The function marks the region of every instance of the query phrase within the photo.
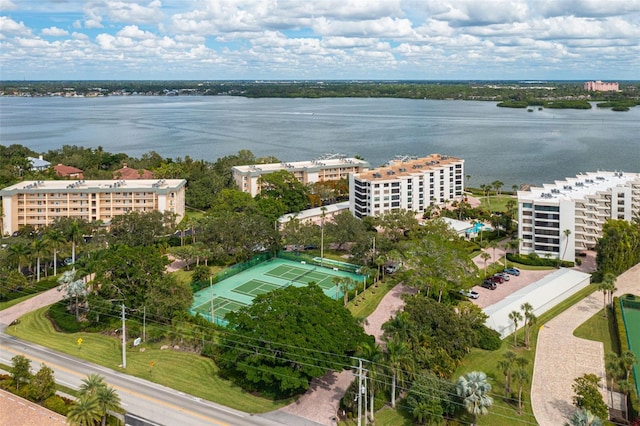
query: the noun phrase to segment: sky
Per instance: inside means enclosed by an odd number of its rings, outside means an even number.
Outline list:
[[[640,80],[640,0],[0,0],[0,80],[414,80]]]

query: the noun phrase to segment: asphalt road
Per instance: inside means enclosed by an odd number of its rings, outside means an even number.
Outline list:
[[[36,371],[43,362],[55,371],[56,382],[75,389],[88,374],[97,373],[105,377],[105,381],[118,391],[124,409],[162,425],[171,425],[208,426],[213,425],[228,426],[268,426],[308,424],[303,418],[281,418],[280,414],[253,415],[235,410],[150,382],[56,352],[44,347],[20,340],[4,334],[0,328],[0,362],[11,366],[11,357],[21,354],[32,360],[32,366]]]

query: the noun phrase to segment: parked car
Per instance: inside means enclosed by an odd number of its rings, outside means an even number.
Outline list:
[[[489,280],[483,280],[482,284],[480,285],[483,287],[491,290],[495,290],[497,288],[497,284],[496,283]]]
[[[503,280],[508,281],[510,280],[510,275],[506,273],[502,272],[494,274],[495,275],[501,277]]]
[[[489,277],[486,279],[497,284],[501,284],[505,282],[505,281],[502,277],[494,275],[494,276]]]
[[[507,268],[503,270],[503,272],[511,275],[518,276],[520,275],[520,270],[516,268],[512,267],[511,268]]]
[[[466,297],[473,299],[478,299],[479,297],[479,293],[475,291],[471,290],[460,290],[459,293]]]

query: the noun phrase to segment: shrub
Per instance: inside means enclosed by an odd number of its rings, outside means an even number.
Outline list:
[[[62,332],[71,333],[79,332],[84,330],[85,324],[76,321],[75,316],[67,311],[65,300],[59,302],[54,304],[49,308],[48,315],[49,319],[53,322],[55,327]]]
[[[512,262],[532,266],[546,266],[553,267],[558,266],[558,259],[548,259],[539,257],[536,253],[532,253],[526,256],[524,256],[517,254],[507,253],[507,259]],[[560,266],[570,268],[574,266],[574,262],[562,261]]]
[[[499,349],[501,346],[502,342],[500,338],[500,334],[496,331],[489,328],[484,325],[476,330],[477,334],[477,346],[482,349],[491,351]]]
[[[209,267],[204,265],[199,265],[194,268],[192,275],[192,282],[200,282],[209,280],[210,275],[211,277],[211,272]]]
[[[50,397],[43,401],[42,406],[61,415],[66,416],[70,407],[66,404],[64,399],[59,396],[55,395]]]

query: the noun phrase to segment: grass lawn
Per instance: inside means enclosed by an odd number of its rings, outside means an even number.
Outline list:
[[[525,423],[536,424],[531,407],[530,396],[530,383],[523,393],[523,415],[517,415],[517,400],[511,401],[504,398],[504,375],[497,369],[497,363],[506,351],[513,350],[520,356],[527,358],[530,362],[526,367],[530,377],[532,377],[535,357],[535,351],[539,327],[598,289],[595,285],[591,284],[539,317],[535,327],[531,329],[530,343],[531,349],[527,350],[521,346],[514,349],[513,344],[513,335],[504,339],[502,346],[499,350],[489,352],[475,348],[465,357],[453,376],[454,380],[466,373],[472,371],[484,371],[491,380],[494,403],[487,416],[478,416],[478,425],[507,426],[519,423]],[[518,343],[522,345],[524,334],[522,329],[517,332]],[[464,421],[472,422],[471,417],[464,417]]]
[[[375,413],[375,426],[413,426],[414,424],[410,417],[402,411],[398,409],[393,409],[389,407],[385,407]],[[358,418],[340,422],[339,423],[340,426],[357,426],[357,419]]]
[[[493,211],[501,211],[505,212],[508,210],[506,206],[507,202],[511,200],[515,201],[517,207],[517,197],[509,195],[502,195],[498,196],[494,195],[489,196],[484,196],[478,197],[481,203],[480,207],[483,209]]]
[[[614,321],[611,321],[609,317],[605,318],[603,314],[604,308],[576,329],[573,334],[577,337],[594,341],[602,342],[604,346],[604,353],[606,354],[611,352],[620,353],[617,340],[611,336],[616,336]]]
[[[360,294],[356,301],[349,301],[348,308],[352,315],[357,318],[366,318],[375,310],[384,296],[397,285],[396,280],[388,279],[383,282],[380,281],[375,285],[368,287],[364,295]]]
[[[228,381],[223,380],[217,376],[217,368],[212,360],[194,354],[169,350],[160,350],[159,345],[150,345],[144,344],[139,348],[127,350],[127,370],[119,368],[122,352],[119,338],[95,333],[77,333],[69,334],[56,332],[45,315],[48,308],[45,307],[23,316],[19,325],[7,328],[6,333],[86,360],[106,367],[161,384],[192,395],[250,413],[261,413],[277,409],[292,401],[272,401],[251,395]],[[83,340],[82,347],[78,349],[77,341],[80,336]],[[153,372],[150,371],[150,361],[154,361]],[[141,347],[145,348],[145,352],[139,352]]]

